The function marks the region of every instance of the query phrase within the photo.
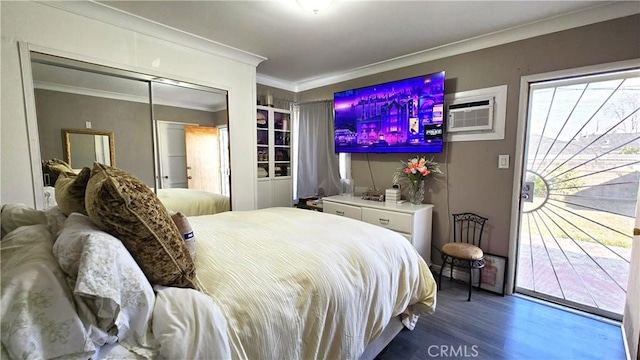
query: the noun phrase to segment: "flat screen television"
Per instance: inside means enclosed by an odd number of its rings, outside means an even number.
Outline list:
[[[371,86],[334,93],[335,121],[335,149],[337,153],[442,153],[444,129],[444,91],[445,71],[435,73]]]

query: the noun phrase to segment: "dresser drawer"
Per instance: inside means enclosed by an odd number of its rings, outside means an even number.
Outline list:
[[[361,207],[348,205],[332,202],[323,202],[323,212],[326,213],[335,215],[342,216],[358,220],[361,220]]]
[[[366,208],[362,208],[362,221],[364,221],[376,225],[400,232],[411,234],[412,232],[412,216],[411,214]]]

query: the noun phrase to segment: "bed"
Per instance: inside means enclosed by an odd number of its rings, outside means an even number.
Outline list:
[[[195,237],[196,251],[192,259],[175,225],[179,252],[169,260],[141,257],[128,241],[144,239],[143,251],[156,246],[160,238],[149,239],[141,228],[128,234],[114,232],[108,225],[113,207],[101,217],[95,217],[94,200],[109,207],[118,201],[94,189],[97,170],[94,166],[83,203],[88,216],[76,211],[66,215],[56,206],[40,211],[17,204],[4,204],[1,215],[2,358],[147,359],[205,358],[210,359],[372,359],[402,327],[412,329],[419,316],[433,313],[436,303],[436,286],[428,267],[408,241],[395,232],[366,223],[332,215],[292,208],[274,208],[187,217]],[[135,219],[151,214],[152,223],[162,223],[171,217],[150,189],[141,183],[127,188],[122,179],[112,180],[108,184],[120,183],[114,193],[127,201],[126,211],[136,210]],[[193,264],[194,273],[182,272],[167,283],[162,276],[174,274],[165,268],[169,262]],[[164,271],[160,276],[147,266],[149,261]],[[120,227],[129,221],[113,218],[113,222]],[[192,276],[193,284],[183,279],[185,274]],[[164,242],[159,248],[174,246]],[[155,226],[149,221],[144,228]]]
[[[207,191],[192,189],[173,188],[171,189],[157,189],[157,196],[167,209],[177,212],[181,212],[187,216],[192,216],[212,214],[216,214],[230,210],[230,200],[228,196],[223,195]]]

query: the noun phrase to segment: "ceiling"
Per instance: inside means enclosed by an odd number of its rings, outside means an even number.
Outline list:
[[[317,14],[305,11],[293,0],[262,1],[100,1],[99,3],[200,37],[267,58],[257,66],[258,82],[293,91],[299,91],[369,74],[422,62],[435,58],[530,37],[640,12],[640,1],[438,1],[355,1],[333,0],[329,8]]]

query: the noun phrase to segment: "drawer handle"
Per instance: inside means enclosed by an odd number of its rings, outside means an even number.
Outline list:
[[[388,225],[389,223],[389,219],[387,219],[379,218],[380,223],[384,225]]]
[[[340,216],[344,216],[344,211],[340,211],[336,210],[336,214]]]

